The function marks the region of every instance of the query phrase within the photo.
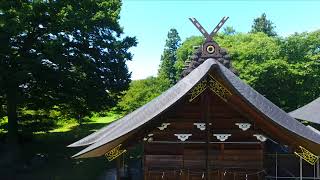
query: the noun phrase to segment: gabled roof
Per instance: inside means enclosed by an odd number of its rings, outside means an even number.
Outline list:
[[[320,144],[320,135],[311,130],[301,123],[297,121],[293,118],[287,113],[274,104],[262,95],[253,89],[253,88],[246,84],[235,75],[228,69],[223,66],[224,65],[219,64],[219,67],[222,73],[227,80],[244,99],[260,112],[265,115],[271,120],[278,125],[302,137],[315,143]]]
[[[217,66],[217,63],[212,59],[205,62],[199,66],[194,70],[187,76],[179,81],[179,82],[159,96],[148,103],[129,114],[111,124],[92,134],[68,146],[71,147],[91,145],[85,149],[74,156],[75,157],[97,148],[118,138],[141,126],[147,122],[151,120],[160,114],[165,110],[171,106],[181,98],[189,91],[205,76],[212,66]]]
[[[314,123],[320,124],[320,97],[302,107],[299,108],[289,113],[291,116],[297,119],[308,121]]]
[[[121,143],[126,135],[133,133],[140,127],[152,120],[174,104],[185,95],[212,70],[217,71],[231,88],[236,93],[249,105],[257,111],[263,114],[276,125],[291,133],[303,138],[305,140],[310,141],[316,144],[320,144],[320,135],[305,126],[301,123],[297,121],[252,88],[239,79],[239,78],[228,69],[214,59],[210,58],[197,67],[192,72],[182,79],[175,85],[150,102],[115,122],[88,136],[68,146],[71,147],[91,145],[73,156],[78,158],[99,156],[102,155],[117,145],[117,143]]]

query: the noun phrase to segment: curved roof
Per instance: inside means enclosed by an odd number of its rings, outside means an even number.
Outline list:
[[[320,144],[320,135],[311,130],[301,123],[297,121],[293,118],[287,113],[274,104],[262,95],[253,89],[253,88],[246,84],[229,70],[223,66],[224,65],[219,64],[219,68],[226,79],[244,99],[245,100],[275,123],[288,130],[298,135],[315,143]]]
[[[72,147],[90,145],[90,146],[73,156],[75,157],[92,150],[97,148],[118,138],[141,126],[147,122],[154,118],[172,105],[176,102],[181,98],[199,82],[207,73],[211,68],[213,66],[218,64],[212,59],[210,61],[208,60],[199,66],[194,70],[187,76],[179,81],[179,82],[156,98],[151,101],[143,106],[132,112],[115,122],[88,136],[68,146],[68,147]]]
[[[208,59],[196,68],[189,74],[172,87],[150,102],[115,122],[88,136],[68,146],[70,147],[91,145],[86,148],[72,157],[82,158],[85,157],[92,157],[102,155],[114,146],[115,142],[119,142],[123,140],[126,135],[130,134],[159,115],[174,104],[191,90],[198,82],[202,80],[210,70],[218,70],[219,74],[224,78],[225,82],[229,84],[234,91],[241,97],[252,107],[264,115],[275,124],[290,132],[314,143],[320,144],[320,135],[305,126],[301,123],[297,121],[252,88],[239,79],[239,78],[228,69],[214,59]],[[110,147],[105,147],[110,143]],[[91,153],[95,151],[96,153]]]
[[[314,123],[320,124],[320,97],[302,107],[299,108],[289,113],[291,116],[297,119],[308,121]]]

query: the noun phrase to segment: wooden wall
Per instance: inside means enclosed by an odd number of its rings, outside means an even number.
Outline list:
[[[144,142],[144,159],[145,179],[150,179],[154,180],[161,179],[186,179],[190,180],[203,179],[246,179],[245,174],[253,173],[263,169],[263,144],[252,135],[261,132],[259,128],[255,126],[254,121],[246,118],[209,90],[208,89],[190,103],[188,95],[162,116],[160,121],[164,122],[171,123],[167,128],[161,131],[157,127],[148,133],[152,135],[153,140]],[[232,135],[224,142],[222,142],[212,135],[216,133],[226,133]],[[245,131],[241,130],[235,123],[251,123],[251,128]],[[191,134],[193,135],[183,142],[178,139],[174,134]],[[206,130],[201,131],[192,123],[206,123]],[[257,179],[262,177],[252,177],[249,179]]]

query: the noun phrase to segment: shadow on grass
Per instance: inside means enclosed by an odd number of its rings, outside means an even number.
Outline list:
[[[34,115],[27,114],[20,116],[18,119],[19,129],[17,129],[21,132],[32,134],[30,133],[35,132],[41,132],[39,131],[47,132],[50,130],[60,127],[59,126],[57,123],[58,121],[56,117],[51,117],[47,115]],[[7,121],[3,121],[1,122],[0,123],[0,129],[7,131],[8,127],[8,123]]]
[[[75,148],[67,148],[66,146],[105,126],[108,124],[104,123],[86,123],[75,127],[69,131],[65,132],[53,132],[38,134],[33,134],[31,141],[24,141],[20,143],[21,161],[22,163],[16,167],[16,171],[13,173],[15,177],[9,177],[9,174],[6,175],[7,169],[4,167],[0,167],[1,180],[11,179],[38,180],[61,180],[84,179],[97,179],[102,174],[104,170],[113,166],[113,163],[109,163],[105,157],[85,159],[73,159],[70,157],[85,147]]]

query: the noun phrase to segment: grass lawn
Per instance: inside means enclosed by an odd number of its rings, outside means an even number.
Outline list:
[[[114,115],[110,115],[106,117],[93,117],[90,122],[86,122],[81,125],[77,125],[75,122],[67,123],[60,127],[46,132],[35,133],[30,137],[23,140],[21,144],[21,151],[23,162],[15,173],[15,179],[32,180],[61,180],[84,179],[96,179],[101,176],[104,170],[112,165],[112,164],[108,162],[106,158],[75,159],[69,158],[74,154],[81,150],[83,148],[67,148],[66,146],[74,142],[99,129],[118,118],[120,116]],[[9,177],[5,177],[0,169],[0,180],[10,179]],[[4,172],[7,170],[1,168]]]

